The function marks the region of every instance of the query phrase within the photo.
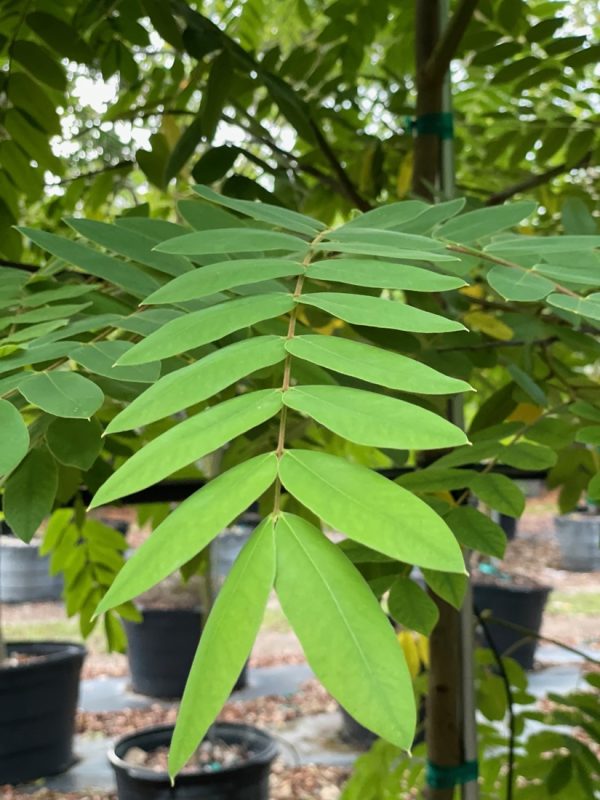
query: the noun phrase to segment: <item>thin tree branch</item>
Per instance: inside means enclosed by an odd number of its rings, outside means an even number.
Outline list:
[[[312,118],[309,122],[317,143],[320,149],[332,168],[338,179],[341,190],[348,200],[354,204],[358,209],[364,212],[370,210],[371,206],[359,193],[353,183],[350,179],[344,167],[337,157],[323,133]]]
[[[530,190],[547,183],[559,175],[569,171],[571,169],[579,169],[584,168],[589,165],[592,154],[590,150],[576,165],[570,165],[565,162],[550,169],[545,172],[531,175],[516,183],[502,190],[491,195],[487,200],[485,206],[491,206],[501,204],[515,195]]]
[[[136,162],[132,160],[122,160],[114,164],[105,166],[96,170],[65,178],[59,181],[46,185],[53,186],[58,186],[67,184],[80,179],[85,179],[98,176],[99,175],[108,172],[122,169],[126,167],[134,166]]]
[[[22,262],[4,259],[0,259],[0,266],[13,268],[18,269],[29,272],[37,272],[40,268],[40,266],[29,263]]]
[[[446,74],[475,11],[479,0],[460,0],[457,8],[439,39],[424,68],[422,77],[424,82],[433,85],[440,85]]]

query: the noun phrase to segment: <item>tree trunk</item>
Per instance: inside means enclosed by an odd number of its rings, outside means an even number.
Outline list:
[[[438,767],[458,767],[462,761],[462,745],[460,725],[461,670],[460,661],[460,614],[444,601],[432,594],[439,611],[439,620],[430,638],[430,658],[426,712],[426,737],[428,761]],[[441,114],[443,110],[443,79],[432,81],[425,68],[438,42],[441,31],[441,12],[440,0],[416,0],[415,55],[417,99],[416,104],[416,120],[424,115]],[[438,133],[422,133],[417,124],[413,155],[413,194],[429,201],[433,200],[440,184],[441,156],[441,141]],[[454,800],[455,788],[439,789],[428,787],[425,796],[431,800]]]

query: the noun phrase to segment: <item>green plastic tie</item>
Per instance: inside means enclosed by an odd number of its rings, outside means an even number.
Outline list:
[[[436,135],[443,140],[454,139],[453,113],[449,112],[442,112],[440,113],[428,113],[415,118],[406,118],[407,126],[415,136]]]
[[[427,785],[431,788],[438,789],[444,789],[453,788],[458,785],[462,785],[478,779],[478,760],[472,760],[456,766],[439,766],[427,761],[426,778]]]

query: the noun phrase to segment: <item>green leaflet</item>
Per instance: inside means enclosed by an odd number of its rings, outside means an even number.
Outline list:
[[[277,459],[273,452],[253,458],[236,466],[220,475],[185,500],[159,525],[126,563],[97,608],[96,615],[101,614],[126,602],[139,595],[182,566],[208,545],[213,538],[234,519],[251,505],[274,481],[277,470]]]
[[[461,552],[452,533],[442,519],[423,502],[391,481],[364,467],[350,463],[341,458],[326,453],[304,450],[287,450],[280,461],[280,478],[290,493],[328,524],[351,538],[392,558],[416,565],[464,573],[464,564]]]
[[[85,471],[90,469],[102,449],[102,429],[97,420],[73,419],[62,419],[58,418],[51,423],[46,432],[46,442],[50,451],[61,464],[79,468]]]
[[[381,386],[402,391],[433,395],[457,393],[471,390],[470,385],[464,381],[446,376],[434,369],[413,359],[374,346],[335,336],[311,335],[301,335],[286,341],[285,349],[294,356],[314,364]]]
[[[451,510],[444,518],[446,522],[454,533],[460,543],[466,547],[494,557],[502,558],[506,547],[506,536],[501,527],[494,522],[487,516],[471,506],[461,506]]]
[[[322,252],[345,253],[375,256],[397,260],[426,261],[434,263],[449,262],[455,262],[459,260],[455,257],[444,252],[428,252],[418,249],[399,248],[395,245],[380,244],[376,241],[369,242],[353,241],[330,241],[328,242],[319,242],[313,245],[311,249]],[[431,243],[434,248],[436,243],[432,241]]]
[[[19,226],[19,231],[40,247],[55,256],[83,270],[87,273],[106,280],[140,298],[145,297],[159,286],[156,281],[133,264],[125,266],[123,262],[113,257],[93,249],[85,245],[48,232]]]
[[[415,492],[430,492],[451,491],[468,487],[471,479],[477,473],[473,471],[448,468],[443,470],[434,466],[418,470],[402,475],[396,479],[397,483],[405,488]]]
[[[599,446],[600,444],[600,425],[584,426],[577,431],[575,438],[577,442]]]
[[[550,447],[529,442],[520,441],[506,446],[501,450],[498,459],[499,463],[509,465],[519,469],[528,470],[545,470],[555,465],[557,461],[557,453]]]
[[[530,375],[515,364],[511,362],[506,364],[506,368],[517,385],[532,399],[534,403],[545,406],[547,402],[547,398],[545,393],[537,383],[532,379]]]
[[[30,541],[45,518],[51,512],[58,485],[58,480],[56,464],[49,452],[44,449],[32,449],[10,475],[5,485],[3,500],[3,506],[6,522],[15,534],[25,542]]]
[[[485,247],[487,252],[516,256],[527,253],[544,255],[559,254],[571,255],[578,252],[586,253],[600,246],[600,236],[571,236],[567,235],[553,236],[520,236],[505,239],[501,239]]]
[[[246,227],[246,222],[222,208],[216,207],[210,203],[203,201],[183,199],[177,202],[177,209],[179,213],[188,224],[195,230],[211,230],[221,228]]]
[[[281,293],[240,298],[184,315],[168,322],[136,345],[119,359],[118,365],[140,364],[172,356],[217,340],[231,333],[264,320],[279,316],[288,312],[294,307],[294,301],[291,295]]]
[[[319,308],[349,323],[354,324],[405,331],[429,333],[461,331],[466,329],[462,324],[408,305],[401,302],[379,298],[351,294],[328,292],[318,292],[300,295],[298,302]]]
[[[468,442],[464,432],[443,418],[422,407],[388,396],[349,387],[314,385],[304,385],[291,388],[283,394],[283,401],[285,405],[308,415],[329,429],[348,440],[363,445],[396,449],[434,449],[461,445]]]
[[[0,402],[0,426],[1,436],[0,459],[0,477],[7,475],[20,463],[27,453],[30,439],[28,429],[20,414],[13,404],[3,399]]]
[[[113,419],[106,430],[107,434],[131,429],[150,423],[205,400],[249,374],[255,371],[282,361],[285,356],[284,339],[276,336],[259,336],[221,348],[191,365],[167,374],[143,392]]]
[[[433,252],[445,250],[445,244],[428,237],[391,230],[375,230],[358,227],[335,229],[325,235],[324,239],[330,242],[355,243],[368,246],[384,247],[389,250],[404,251],[420,251]]]
[[[52,306],[45,306],[40,308],[36,308],[26,312],[12,315],[11,320],[12,324],[37,323],[62,318],[67,318],[73,316],[87,307],[91,304],[90,302],[81,304],[59,304]]]
[[[61,341],[57,343],[52,343],[41,345],[34,345],[29,347],[19,355],[4,357],[0,359],[0,374],[6,373],[24,366],[34,365],[66,356],[73,347],[80,343],[74,342]],[[21,381],[23,376],[19,375]]]
[[[137,231],[93,220],[71,218],[66,221],[77,233],[89,240],[118,254],[171,276],[177,276],[185,273],[193,269],[192,265],[187,259],[154,251],[155,240]]]
[[[204,628],[183,695],[169,754],[169,771],[172,777],[182,768],[194,751],[228,698],[248,656],[259,629],[275,578],[275,546],[273,521],[269,518],[262,522],[242,549],[217,597]],[[273,473],[277,470],[273,462]],[[271,454],[272,462],[276,457]]]
[[[422,588],[414,581],[407,577],[399,577],[393,583],[388,596],[388,609],[390,614],[395,621],[410,630],[416,631],[426,636],[430,635],[438,620],[439,613],[436,605]]]
[[[480,474],[471,480],[471,488],[480,500],[501,513],[516,517],[520,517],[525,507],[525,498],[520,488],[505,475],[494,473]]]
[[[119,340],[100,342],[91,342],[72,349],[69,354],[70,358],[93,373],[117,380],[132,382],[151,383],[157,380],[160,375],[160,366],[158,362],[129,367],[115,366],[115,362],[133,347],[132,343]]]
[[[216,192],[206,186],[197,185],[193,187],[195,192],[205,199],[217,204],[241,213],[254,219],[269,223],[275,226],[313,237],[319,232],[325,229],[325,225],[319,221],[310,217],[291,210],[269,204],[231,198]]]
[[[465,243],[476,241],[516,225],[532,213],[536,207],[536,203],[532,201],[524,201],[501,206],[488,207],[469,212],[453,218],[444,224],[437,230],[436,235],[450,241]]]
[[[308,249],[308,243],[303,240],[287,234],[271,231],[246,228],[229,228],[198,231],[170,239],[157,246],[156,250],[159,252],[190,256],[198,256],[210,254],[223,254],[270,251],[285,251],[305,254]]]
[[[301,274],[304,270],[301,264],[281,259],[249,259],[231,260],[208,265],[176,278],[145,299],[144,304],[170,303],[192,300],[236,287],[255,283],[275,278],[292,276]]]
[[[18,387],[19,392],[32,404],[58,417],[83,418],[90,418],[101,406],[104,400],[104,395],[98,386],[93,382],[74,372],[55,371],[35,373],[24,378]]]
[[[153,440],[138,451],[103,483],[93,498],[90,508],[99,506],[147,487],[166,477],[181,468],[212,452],[237,436],[271,418],[282,407],[281,391],[268,389],[238,396],[212,407],[177,425]]]
[[[309,662],[322,684],[359,722],[399,747],[410,749],[414,735],[416,716],[412,684],[402,650],[387,619],[370,589],[356,569],[336,546],[308,522],[297,516],[283,513],[277,520],[275,534],[277,561],[276,589],[284,611],[300,640]]]
[[[468,585],[468,577],[465,575],[459,575],[446,572],[427,569],[423,569],[422,572],[428,587],[439,597],[443,599],[455,608],[460,610]]]
[[[492,288],[506,299],[523,302],[530,302],[543,299],[554,290],[554,283],[530,270],[519,270],[507,267],[495,266],[487,273],[487,279]]]
[[[594,293],[586,297],[573,297],[568,295],[555,293],[550,295],[547,299],[548,304],[554,307],[580,315],[596,321],[600,321],[600,293]]]
[[[90,286],[78,284],[67,284],[55,289],[50,289],[38,291],[20,298],[19,303],[22,307],[32,308],[47,304],[59,300],[72,299],[87,294],[95,290],[95,286]]]
[[[595,252],[578,252],[575,258],[571,259],[569,253],[556,255],[545,254],[546,262],[537,264],[532,268],[535,273],[539,273],[553,280],[570,284],[576,283],[596,287],[598,282],[598,276],[600,269],[600,261]]]
[[[466,285],[462,279],[437,273],[426,269],[396,263],[364,259],[327,259],[310,265],[307,271],[307,278],[324,279],[359,286],[426,292],[456,289]]]
[[[423,214],[429,207],[425,202],[414,200],[391,203],[371,210],[357,216],[337,229],[336,233],[358,228],[371,228],[386,229],[399,227]]]

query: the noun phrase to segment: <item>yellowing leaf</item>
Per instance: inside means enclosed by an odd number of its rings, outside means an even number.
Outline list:
[[[544,411],[541,407],[531,403],[519,403],[511,414],[507,417],[507,421],[513,421],[526,423],[530,424],[538,420]]]
[[[414,635],[411,631],[402,631],[398,633],[398,639],[404,653],[411,677],[415,679],[420,672],[421,662]]]
[[[499,319],[484,312],[477,311],[465,313],[464,321],[468,328],[479,331],[495,339],[503,341],[511,340],[513,336],[513,332],[511,328]]]
[[[429,665],[429,639],[425,636],[421,634],[416,634],[416,645],[421,661],[426,669]]]
[[[412,153],[408,153],[402,161],[397,175],[396,188],[397,195],[399,199],[403,199],[409,192],[412,184],[413,168],[413,162]]]
[[[472,284],[472,285],[461,287],[458,291],[462,294],[469,297],[479,298],[483,298],[485,294],[485,289],[483,284]]]

